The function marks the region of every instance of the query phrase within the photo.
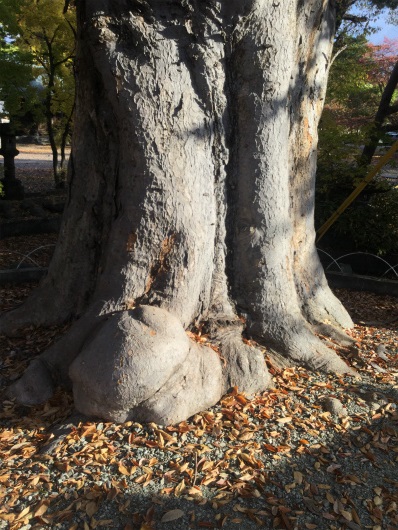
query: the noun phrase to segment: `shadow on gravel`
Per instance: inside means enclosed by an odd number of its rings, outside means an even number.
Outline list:
[[[3,397],[0,412],[0,529],[46,529],[75,530],[97,528],[124,530],[223,528],[249,530],[260,527],[272,529],[363,529],[397,530],[398,526],[397,498],[398,484],[398,346],[395,329],[384,326],[367,330],[356,360],[363,379],[311,373],[301,368],[273,372],[275,387],[250,401],[236,392],[226,395],[218,405],[172,428],[132,423],[117,425],[71,415],[73,407],[71,395],[60,389],[47,404],[32,408],[20,407]],[[46,330],[24,330],[20,337],[4,340],[0,362],[0,386],[2,391],[24,371],[30,359],[50,345],[63,330],[54,328]],[[378,309],[374,298],[350,293],[349,300],[367,302],[356,314],[358,320],[368,319],[368,314],[383,321],[391,314],[388,297],[381,298]],[[347,411],[345,416],[334,416],[324,410],[322,400],[326,397],[338,398]],[[387,349],[376,363],[380,372],[367,371],[375,354],[372,350],[375,344],[385,344]]]
[[[0,434],[2,461],[0,476],[3,500],[0,517],[11,524],[10,528],[52,528],[67,529],[106,528],[123,530],[161,528],[176,530],[214,528],[251,530],[260,527],[282,529],[358,529],[368,527],[389,530],[398,528],[397,502],[398,472],[398,392],[396,388],[346,378],[340,389],[341,379],[301,372],[309,387],[301,395],[293,388],[302,388],[301,379],[278,381],[277,388],[241,405],[234,394],[226,396],[221,404],[171,429],[154,425],[94,423],[76,415],[60,429],[59,417],[71,409],[71,397],[61,391],[46,405],[32,409],[18,407],[5,400],[1,416],[2,430]],[[347,416],[337,418],[323,411],[319,403],[324,395],[338,397],[347,409]]]

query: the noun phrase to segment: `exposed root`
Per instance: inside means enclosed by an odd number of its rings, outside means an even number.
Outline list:
[[[94,333],[97,327],[105,321],[107,317],[101,317],[93,318],[88,314],[74,324],[70,330],[59,340],[53,345],[32,361],[29,366],[20,379],[14,383],[7,389],[7,393],[10,398],[15,398],[18,403],[30,406],[39,404],[45,402],[52,396],[55,389],[58,384],[71,389],[72,385],[68,372],[70,365],[82,349],[92,333]]]
[[[31,406],[45,402],[52,397],[55,387],[51,372],[46,364],[39,358],[33,360],[25,371],[22,377],[14,383],[7,389],[6,393],[9,398],[14,399],[21,404]]]
[[[217,348],[202,345],[190,340],[180,321],[167,310],[151,306],[140,306],[132,310],[93,317],[93,311],[74,324],[69,332],[57,343],[32,362],[21,379],[12,385],[8,393],[20,403],[31,405],[40,403],[50,398],[57,383],[73,386],[76,409],[81,413],[110,421],[123,422],[131,419],[167,424],[175,423],[213,405],[232,387],[238,387],[239,391],[251,395],[266,389],[271,381],[262,351],[244,342],[242,338],[242,324],[238,319],[210,325],[216,334],[212,337]],[[310,326],[293,321],[291,327],[277,328],[277,336],[264,329],[259,342],[265,344],[270,337],[277,353],[270,353],[277,365],[300,364],[314,370],[356,374],[338,355],[313,334]]]
[[[292,359],[285,356],[280,353],[272,348],[267,348],[267,354],[273,366],[274,366],[279,370],[283,370],[290,367],[299,365],[299,363],[293,361]]]
[[[221,362],[217,354],[213,349],[199,345],[191,341],[188,355],[183,363],[163,386],[148,399],[144,401],[129,411],[128,418],[146,422],[153,421],[162,425],[166,425],[179,422],[213,405],[220,400],[223,394]]]
[[[27,299],[23,304],[12,310],[3,313],[0,317],[0,333],[9,336],[18,336],[18,330],[32,325],[36,327],[58,325],[66,321],[71,317],[72,311],[66,307],[61,295],[39,285]]]
[[[122,422],[131,419],[168,424],[180,421],[214,404],[221,398],[223,390],[221,360],[213,349],[199,345],[189,339],[180,321],[166,310],[151,306],[140,306],[135,309],[110,315],[94,332],[70,367],[70,376],[73,382],[73,389],[76,409],[89,416],[96,416],[112,421]]]
[[[355,340],[347,334],[341,329],[326,323],[321,323],[314,326],[314,330],[317,334],[328,337],[333,340],[337,342],[341,346],[347,348],[354,346]]]
[[[356,371],[346,364],[333,350],[329,348],[318,338],[313,333],[309,325],[303,323],[292,322],[290,326],[278,328],[277,332],[272,333],[264,325],[262,334],[258,333],[262,326],[256,325],[256,333],[254,337],[259,343],[265,346],[270,343],[272,350],[278,354],[273,353],[273,357],[277,364],[282,364],[284,359],[289,363],[298,365],[302,365],[311,370],[317,371],[339,373],[347,373],[352,375],[356,375]]]
[[[257,348],[248,345],[243,342],[240,328],[232,327],[218,333],[217,339],[218,340],[222,358],[225,362],[223,368],[223,393],[225,393],[235,386],[242,392],[250,396],[258,392],[264,391],[271,384],[271,379],[267,369],[263,353]]]
[[[76,409],[87,416],[98,417],[111,421],[122,422],[131,419],[167,424],[175,423],[213,405],[232,387],[237,386],[241,392],[249,394],[264,390],[271,382],[262,352],[244,343],[241,334],[242,324],[233,326],[226,322],[227,327],[218,331],[217,344],[222,356],[212,348],[190,340],[179,320],[166,310],[150,306],[140,306],[132,310],[96,317],[88,315],[76,322],[63,338],[32,362],[22,377],[9,388],[9,396],[26,405],[34,405],[50,399],[57,383],[73,387]]]
[[[41,455],[52,455],[56,454],[58,448],[62,441],[69,435],[72,430],[78,426],[80,422],[84,422],[89,419],[82,414],[78,413],[74,413],[68,418],[54,426],[51,430],[50,434],[52,435],[49,441],[48,441],[41,447],[40,452]]]
[[[350,316],[340,301],[333,294],[328,286],[324,288],[320,288],[310,297],[305,299],[305,303],[302,308],[305,318],[312,324],[316,325],[328,322],[332,327],[347,329],[352,328],[354,324]]]

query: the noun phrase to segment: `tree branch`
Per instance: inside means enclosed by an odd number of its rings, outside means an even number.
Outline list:
[[[76,39],[77,35],[76,29],[73,25],[69,20],[66,20],[73,34],[75,39]]]
[[[398,60],[391,73],[388,81],[382,95],[379,106],[369,138],[368,142],[366,143],[364,147],[358,163],[360,168],[366,168],[371,162],[373,156],[376,151],[381,132],[385,119],[388,115],[392,114],[391,109],[398,109],[398,103],[390,104],[398,84]]]
[[[394,103],[396,104],[391,105],[386,112],[386,115],[389,116],[393,114],[398,112],[398,103]]]
[[[329,66],[329,70],[330,69],[334,62],[340,54],[346,50],[348,46],[349,45],[344,45],[342,48],[337,51],[331,59]]]
[[[352,14],[348,14],[348,13],[342,17],[344,21],[348,21],[354,23],[354,24],[366,22],[368,21],[368,18],[365,16],[357,16]]]

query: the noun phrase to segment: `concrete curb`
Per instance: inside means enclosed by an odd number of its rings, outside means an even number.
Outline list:
[[[398,297],[398,281],[383,279],[378,279],[373,277],[335,272],[326,272],[326,276],[331,287],[336,288],[343,288],[360,291],[366,291],[382,295],[388,295]]]
[[[49,218],[37,219],[32,219],[4,222],[0,224],[0,240],[8,237],[12,237],[22,235],[27,235],[45,233],[58,233],[60,228],[61,220],[61,215]]]
[[[47,268],[34,267],[34,268],[9,269],[0,271],[0,285],[4,285],[9,283],[13,284],[33,282],[39,281],[42,278],[47,274]]]

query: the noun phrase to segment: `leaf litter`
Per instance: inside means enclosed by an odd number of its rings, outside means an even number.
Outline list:
[[[173,426],[127,422],[121,425],[84,419],[71,426],[48,453],[42,450],[56,438],[54,427],[66,421],[74,409],[71,394],[61,389],[45,404],[30,408],[22,407],[4,398],[0,413],[0,528],[15,530],[58,528],[71,530],[103,528],[129,530],[205,528],[248,529],[261,527],[279,529],[353,529],[392,530],[398,528],[398,330],[397,300],[391,297],[338,290],[337,294],[358,322],[350,333],[356,342],[356,352],[342,350],[362,378],[313,373],[301,368],[277,369],[265,355],[273,380],[272,388],[250,400],[235,388],[215,406]],[[31,359],[65,332],[66,326],[23,330],[19,337],[3,339],[0,383],[3,389],[22,374]],[[7,309],[23,300],[33,286],[5,287],[6,300],[2,308]],[[321,402],[325,397],[336,398],[343,404],[347,414],[339,417],[324,409]]]

